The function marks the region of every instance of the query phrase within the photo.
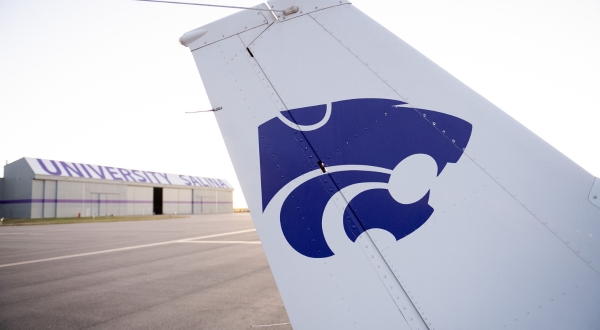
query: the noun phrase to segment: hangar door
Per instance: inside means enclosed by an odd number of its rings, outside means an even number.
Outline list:
[[[163,188],[158,187],[154,187],[156,188],[153,188],[153,214],[158,215],[159,215],[163,214]]]
[[[92,213],[94,216],[98,216],[119,215],[119,208],[118,204],[119,200],[119,194],[99,193],[91,193],[91,203]]]

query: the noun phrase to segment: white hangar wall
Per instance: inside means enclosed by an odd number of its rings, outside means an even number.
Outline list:
[[[216,213],[233,212],[232,187],[226,180],[191,176],[179,175],[66,162],[27,158],[23,158],[5,166],[5,178],[0,181],[0,217],[15,218],[29,218],[82,217],[114,215],[187,214]]]
[[[233,212],[233,208],[232,193],[227,191],[221,191],[214,189],[192,189],[170,188],[164,188],[163,212],[166,214],[189,214],[212,213],[222,213]]]
[[[4,166],[4,174],[2,192],[2,200],[0,200],[0,217],[5,217],[9,218],[14,217],[30,217],[31,211],[31,206],[28,202],[32,193],[31,179],[34,175],[33,170],[28,166],[27,161],[23,158]],[[12,203],[6,203],[6,199],[10,199]]]

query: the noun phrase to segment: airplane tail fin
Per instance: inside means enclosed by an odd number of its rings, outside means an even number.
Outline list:
[[[294,329],[493,329],[497,328],[598,329],[600,322],[600,195],[598,180],[472,90],[344,0],[270,0],[270,9],[288,11],[272,13],[246,10],[184,34],[181,40],[192,52],[213,108],[222,107],[215,115]]]

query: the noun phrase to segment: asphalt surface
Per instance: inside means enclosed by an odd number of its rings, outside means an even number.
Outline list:
[[[12,227],[0,227],[0,329],[251,329],[290,330],[291,325],[259,326],[288,323],[289,320],[249,214],[199,215],[184,219]]]

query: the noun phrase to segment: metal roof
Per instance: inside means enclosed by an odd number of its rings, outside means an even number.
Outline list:
[[[68,178],[93,179],[123,183],[130,182],[140,184],[149,184],[205,187],[227,189],[234,189],[227,180],[214,178],[203,177],[188,175],[182,175],[158,172],[107,166],[52,160],[25,157],[25,159],[35,175]]]

